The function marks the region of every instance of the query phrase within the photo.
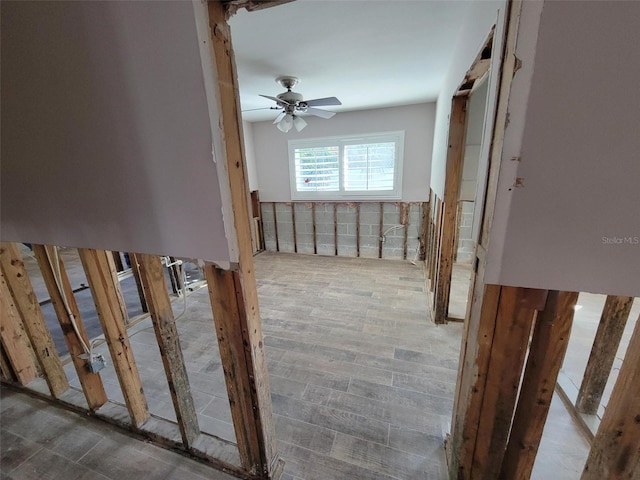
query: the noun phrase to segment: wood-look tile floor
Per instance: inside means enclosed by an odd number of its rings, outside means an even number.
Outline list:
[[[270,377],[279,450],[286,463],[287,479],[440,479],[445,477],[443,434],[451,417],[462,325],[436,326],[428,320],[423,268],[406,262],[264,253],[256,257],[258,288]]]
[[[447,479],[443,449],[444,434],[450,422],[462,329],[462,324],[434,325],[428,318],[423,267],[400,261],[263,253],[254,257],[279,451],[286,464],[283,480],[379,480]],[[206,288],[189,295],[187,311],[177,322],[201,430],[234,441],[234,436]],[[561,404],[554,400],[540,451],[543,461],[537,461],[532,479],[578,479],[588,447]],[[144,320],[128,332],[151,412],[175,420],[150,320]],[[110,399],[123,402],[114,370],[110,365],[101,373]],[[72,384],[78,385],[71,364],[65,368]],[[177,315],[182,311],[181,301],[173,306]],[[109,359],[105,345],[97,348]],[[134,458],[138,450],[130,449]]]

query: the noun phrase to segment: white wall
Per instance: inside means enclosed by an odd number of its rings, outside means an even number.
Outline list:
[[[1,214],[2,240],[181,256],[228,263],[230,256],[225,229],[223,219],[221,193],[226,177],[218,134],[213,135],[211,115],[217,115],[216,100],[209,96],[212,72],[201,64],[211,55],[202,53],[198,35],[203,30],[195,24],[194,7],[206,15],[206,5],[183,2],[1,2],[2,79]]]
[[[402,196],[402,201],[429,201],[429,192],[430,160],[432,149],[435,107],[432,103],[341,113],[328,120],[312,117],[304,117],[309,125],[301,132],[290,131],[287,135],[279,131],[271,121],[253,123],[253,136],[261,201],[291,201],[289,178],[288,139],[296,139],[405,130]]]
[[[640,32],[634,19],[640,18],[640,2],[567,2],[525,2],[517,51],[525,70],[516,74],[510,97],[510,122],[506,132],[485,282],[536,288],[640,296],[640,187],[640,97],[635,92],[640,69],[637,47],[640,42]],[[537,38],[525,30],[537,20],[541,21]],[[522,177],[523,187],[514,188],[515,177]]]
[[[249,122],[243,121],[244,144],[247,173],[249,188],[250,191],[259,190],[255,152],[253,137],[253,124]]]
[[[444,198],[444,191],[450,110],[452,97],[462,82],[467,71],[482,48],[493,25],[497,24],[492,60],[492,65],[489,81],[489,107],[493,108],[497,83],[498,66],[501,58],[502,37],[505,2],[501,0],[475,1],[465,20],[442,88],[438,97],[437,103],[431,173],[431,187],[440,198]],[[487,147],[481,154],[486,156],[489,152]],[[486,128],[492,128],[492,122],[487,122]]]

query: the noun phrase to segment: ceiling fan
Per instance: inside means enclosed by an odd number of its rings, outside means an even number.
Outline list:
[[[275,97],[266,95],[259,95],[276,102],[277,106],[272,109],[283,109],[273,123],[277,124],[277,128],[281,131],[286,133],[294,126],[298,132],[305,128],[308,123],[297,114],[305,113],[327,119],[334,117],[335,113],[314,107],[341,105],[341,102],[335,97],[331,97],[309,100],[304,100],[302,95],[291,90],[295,85],[299,83],[299,78],[290,76],[280,76],[275,80],[288,90],[280,94]]]

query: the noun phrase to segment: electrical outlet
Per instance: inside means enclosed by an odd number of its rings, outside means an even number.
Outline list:
[[[105,368],[106,362],[102,354],[95,354],[87,364],[88,368],[91,373],[97,373],[101,370]]]

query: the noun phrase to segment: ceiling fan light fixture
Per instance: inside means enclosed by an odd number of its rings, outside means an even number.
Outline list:
[[[281,132],[286,133],[291,130],[294,124],[293,116],[290,114],[286,114],[282,119],[277,125],[277,127]]]
[[[307,125],[306,121],[300,117],[294,115],[293,120],[293,124],[296,129],[297,133],[304,129]]]

